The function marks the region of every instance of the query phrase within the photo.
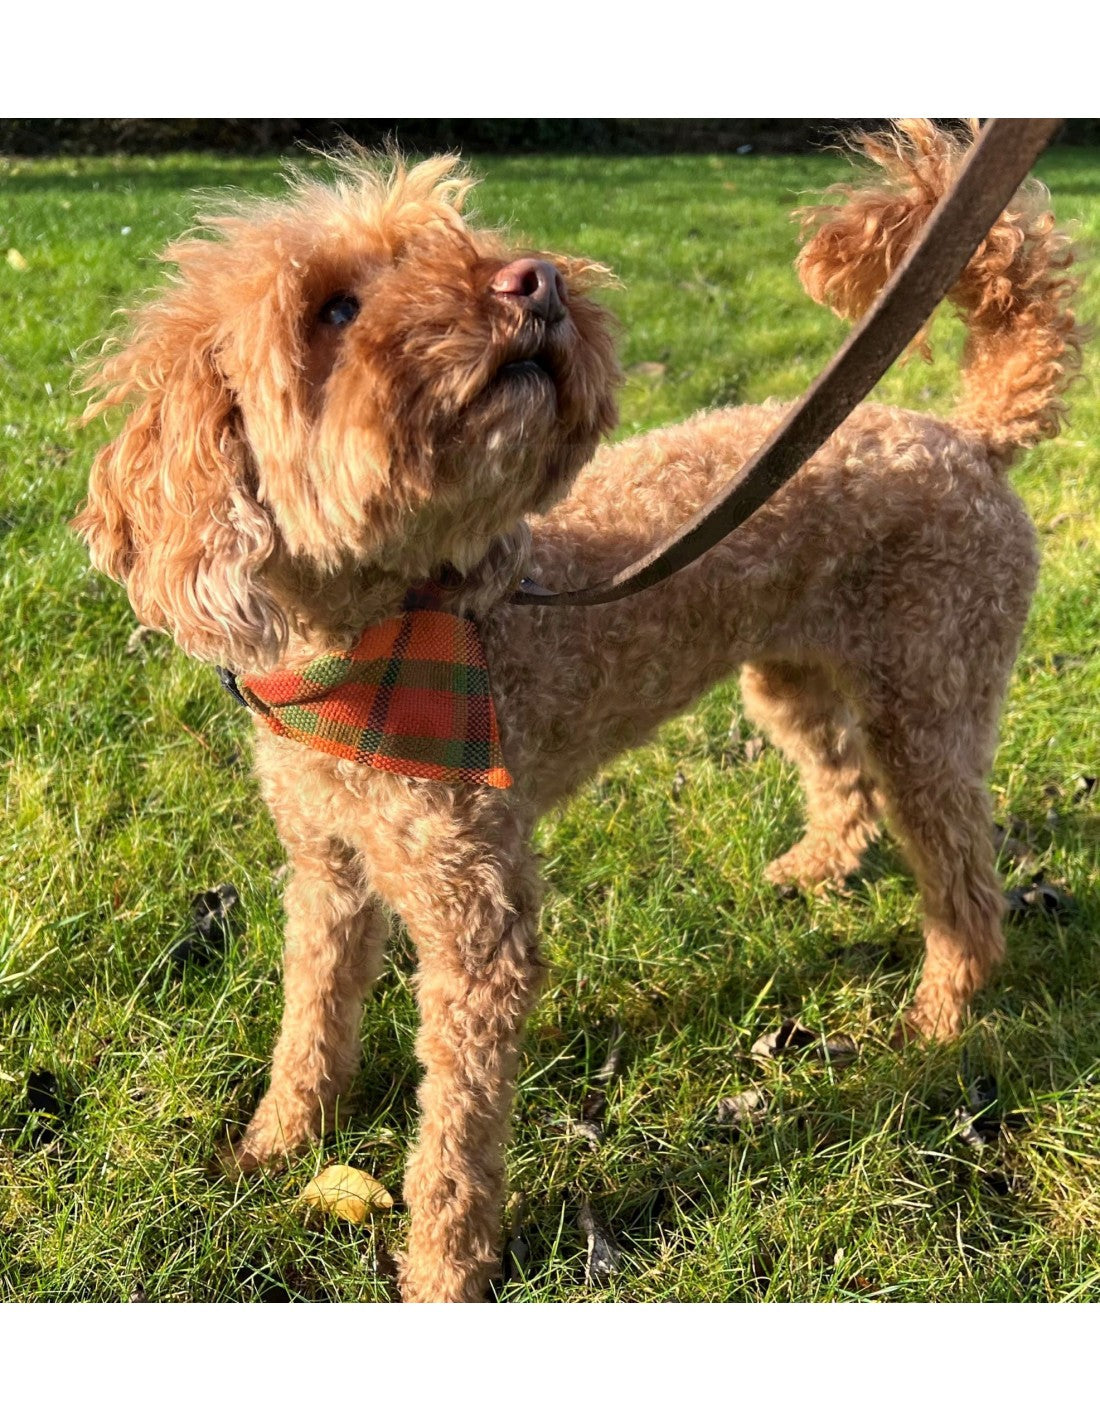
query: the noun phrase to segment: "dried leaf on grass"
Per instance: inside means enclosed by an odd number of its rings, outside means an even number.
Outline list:
[[[838,1066],[848,1064],[859,1055],[858,1045],[852,1036],[841,1033],[827,1037],[815,1047],[813,1055],[822,1060],[827,1060]]]
[[[382,1184],[366,1172],[350,1166],[337,1164],[326,1168],[306,1186],[299,1197],[299,1203],[311,1213],[332,1214],[356,1224],[361,1224],[371,1214],[392,1209],[394,1203],[392,1197]]]
[[[189,964],[207,965],[226,950],[232,918],[239,903],[239,894],[232,884],[221,884],[214,889],[197,893],[191,901],[192,930],[169,949],[169,960],[177,970]]]
[[[956,1108],[954,1117],[959,1138],[974,1150],[979,1152],[1000,1140],[1004,1133],[1018,1129],[1027,1124],[1026,1116],[1020,1112],[1003,1113],[999,1105],[999,1090],[997,1082],[992,1076],[984,1075],[971,1079],[965,1086],[966,1103]]]
[[[61,1086],[53,1072],[43,1069],[35,1069],[30,1072],[27,1079],[25,1095],[25,1109],[19,1118],[19,1130],[29,1123],[33,1123],[32,1139],[35,1147],[48,1145],[56,1139],[65,1122],[67,1107],[62,1097]]]
[[[28,1110],[37,1114],[45,1114],[53,1116],[60,1116],[63,1110],[59,1094],[59,1086],[56,1076],[48,1070],[33,1070],[28,1077],[26,1091],[26,1101]]]
[[[8,265],[18,272],[26,271],[30,265],[25,258],[16,248],[8,248],[6,256]]]
[[[719,1101],[716,1110],[716,1120],[719,1125],[737,1128],[762,1119],[767,1111],[768,1099],[762,1091],[755,1089],[748,1089],[734,1096],[728,1097]]]
[[[785,1019],[779,1028],[762,1036],[755,1041],[750,1049],[751,1056],[759,1060],[774,1059],[783,1054],[803,1049],[812,1045],[817,1039],[816,1034],[805,1029],[794,1019]]]
[[[603,1139],[608,1090],[617,1078],[621,1070],[622,1052],[624,1033],[618,1023],[612,1022],[606,1058],[600,1069],[593,1075],[592,1080],[595,1084],[587,1093],[582,1106],[579,1120],[569,1123],[572,1133],[585,1137],[594,1146],[598,1145]]]
[[[956,1120],[958,1124],[958,1133],[961,1140],[970,1147],[978,1151],[984,1150],[986,1141],[966,1107],[961,1106],[956,1109]]]
[[[823,1039],[820,1035],[805,1028],[796,1019],[786,1019],[779,1028],[760,1037],[751,1047],[750,1055],[758,1060],[769,1060],[800,1052],[820,1061],[828,1061],[836,1065],[844,1065],[858,1056],[858,1046],[853,1038],[847,1034],[836,1034]]]
[[[612,1083],[619,1075],[621,1068],[624,1032],[621,1026],[615,1022],[610,1023],[609,1043],[606,1056],[603,1064],[593,1079],[606,1087]]]
[[[585,1282],[591,1287],[602,1287],[618,1272],[621,1262],[621,1252],[606,1226],[596,1216],[589,1201],[585,1198],[578,1209],[577,1220],[586,1237],[587,1249],[585,1272]]]
[[[1076,902],[1070,894],[1054,884],[1046,883],[1040,875],[1029,885],[1012,889],[1005,896],[1007,917],[1015,922],[1023,918],[1043,916],[1055,919],[1064,919],[1073,915],[1076,909]]]

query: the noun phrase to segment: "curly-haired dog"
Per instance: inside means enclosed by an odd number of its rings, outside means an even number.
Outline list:
[[[404,1188],[411,1215],[402,1282],[406,1300],[478,1300],[497,1260],[505,1140],[522,1027],[544,976],[537,945],[539,879],[529,837],[536,817],[740,666],[748,711],[800,768],[808,797],[806,836],[765,872],[776,882],[813,885],[849,874],[888,811],[921,887],[928,959],[908,1020],[917,1033],[948,1037],[1002,953],[1002,897],[995,874],[986,788],[998,714],[1037,573],[1034,532],[1005,475],[1015,451],[1055,432],[1079,341],[1068,306],[1067,249],[1040,205],[1020,198],[1001,219],[952,295],[970,327],[961,405],[952,421],[873,404],[860,408],[784,490],[723,544],[662,586],[608,607],[537,609],[508,602],[520,576],[572,587],[609,575],[690,514],[751,454],[783,415],[780,406],[720,410],[595,453],[614,421],[618,372],[607,318],[586,292],[604,273],[592,264],[511,250],[459,216],[465,184],[449,159],[384,168],[352,155],[331,186],[302,178],[288,198],[235,208],[166,253],[179,273],[100,366],[95,412],[120,404],[132,410],[120,434],[99,453],[78,524],[97,567],[124,583],[141,620],[168,629],[187,652],[246,674],[301,666],[398,613],[409,588],[445,573],[447,604],[480,626],[512,789],[416,779],[373,769],[258,727],[257,774],[289,856],[284,1018],[267,1093],[234,1153],[245,1170],[278,1160],[317,1136],[358,1066],[361,1004],[382,963],[387,907],[404,919],[417,949],[422,1124]],[[798,269],[810,294],[851,315],[866,307],[948,183],[962,147],[925,123],[866,146],[887,180],[812,214]]]

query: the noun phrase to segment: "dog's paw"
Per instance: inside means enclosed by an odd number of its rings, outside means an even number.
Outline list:
[[[764,870],[764,879],[789,896],[802,892],[819,893],[842,888],[848,878],[858,867],[858,861],[837,855],[835,850],[808,840],[803,840],[786,853],[773,860]]]
[[[891,1051],[900,1052],[908,1048],[921,1046],[926,1044],[928,1040],[924,1033],[911,1023],[906,1015],[895,1027],[887,1040],[888,1047]]]
[[[285,1167],[288,1157],[284,1154],[263,1156],[255,1153],[245,1145],[244,1137],[225,1141],[216,1149],[211,1165],[211,1170],[232,1179],[256,1173],[266,1168],[275,1172]]]
[[[290,1160],[316,1141],[320,1135],[320,1109],[317,1103],[306,1104],[298,1101],[277,1100],[269,1093],[261,1102],[247,1128],[239,1138],[226,1141],[216,1152],[216,1167],[232,1178],[261,1171],[276,1172],[285,1168]]]
[[[965,1012],[956,1004],[935,1003],[924,1001],[918,996],[889,1039],[890,1048],[900,1050],[909,1046],[951,1041],[960,1034],[965,1018]]]

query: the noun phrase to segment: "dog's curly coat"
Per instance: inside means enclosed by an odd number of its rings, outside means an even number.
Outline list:
[[[406,1300],[478,1300],[497,1260],[506,1132],[522,1028],[543,977],[536,936],[540,883],[529,840],[535,817],[740,666],[747,711],[800,768],[808,800],[805,838],[765,871],[773,882],[814,886],[852,872],[887,810],[920,884],[928,958],[908,1021],[916,1033],[949,1037],[1004,949],[986,789],[998,714],[1036,577],[1037,547],[1027,514],[1005,479],[1014,451],[1055,433],[1081,340],[1069,310],[1068,249],[1033,191],[1004,214],[952,295],[969,326],[962,401],[953,420],[865,404],[791,483],[727,541],[664,585],[621,603],[584,610],[510,606],[507,594],[524,573],[555,586],[577,586],[612,573],[700,506],[776,426],[782,406],[723,409],[595,453],[614,420],[618,371],[606,316],[584,292],[606,274],[595,265],[554,256],[556,294],[541,293],[548,271],[459,216],[466,184],[450,159],[380,166],[350,154],[330,186],[302,178],[289,198],[234,208],[166,252],[179,274],[98,368],[92,414],[125,403],[129,420],[94,462],[88,503],[76,519],[96,566],[125,584],[136,613],[197,656],[249,672],[348,646],[364,626],[396,611],[407,588],[448,565],[465,575],[449,604],[480,619],[513,790],[445,786],[382,774],[258,731],[257,772],[292,865],[286,896],[285,1013],[267,1094],[229,1160],[246,1169],[274,1162],[316,1137],[357,1069],[361,1004],[382,963],[386,906],[404,919],[418,951],[422,1125],[404,1188],[412,1219],[401,1283]],[[851,316],[866,308],[949,182],[963,145],[922,121],[864,145],[887,179],[810,213],[798,270],[810,295]]]

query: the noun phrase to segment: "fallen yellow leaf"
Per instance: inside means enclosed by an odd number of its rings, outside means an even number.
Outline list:
[[[23,271],[27,270],[29,265],[27,261],[19,251],[13,247],[7,250],[7,263],[14,269],[18,271]]]
[[[368,1173],[346,1165],[333,1165],[322,1171],[300,1194],[299,1203],[309,1210],[334,1214],[356,1224],[361,1224],[369,1214],[391,1209],[394,1202],[388,1191]]]

